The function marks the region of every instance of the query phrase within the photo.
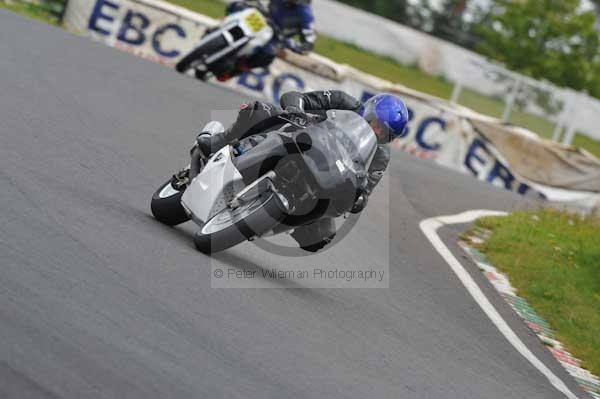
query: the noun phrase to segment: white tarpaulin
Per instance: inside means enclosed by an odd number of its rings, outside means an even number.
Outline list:
[[[347,66],[337,64],[320,56],[301,57],[290,54],[288,61],[276,60],[268,71],[247,73],[224,84],[244,94],[277,103],[282,93],[292,90],[300,91],[330,89],[341,89],[363,100],[378,92],[396,92],[405,99],[412,116],[409,135],[395,144],[398,148],[493,184],[521,194],[536,195],[591,208],[600,200],[600,161],[580,151],[575,158],[570,150],[541,140],[523,129],[502,126],[499,121],[475,113],[462,107],[453,106],[444,101],[365,74]],[[108,45],[170,67],[200,40],[206,28],[215,24],[215,20],[157,0],[70,0],[65,17],[65,25],[68,30],[91,37]],[[550,173],[539,173],[547,169]]]

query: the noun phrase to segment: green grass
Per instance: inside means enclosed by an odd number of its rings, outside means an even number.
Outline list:
[[[594,373],[600,376],[600,233],[600,220],[592,217],[586,218],[555,210],[543,210],[532,212],[516,212],[507,217],[480,219],[475,226],[491,230],[493,234],[486,242],[478,247],[498,269],[506,273],[512,284],[519,292],[551,326],[568,350],[584,362],[584,366]]]
[[[219,0],[166,0],[171,3],[205,15],[215,18],[221,18],[224,16],[224,12],[225,6],[223,2]]]
[[[584,134],[577,134],[574,138],[572,145],[583,148],[595,155],[596,157],[600,158],[600,141],[598,141],[583,135]]]
[[[388,57],[370,53],[354,45],[337,40],[326,36],[320,35],[316,43],[315,52],[325,56],[339,63],[346,63],[360,70],[378,77],[394,82],[400,83],[410,88],[440,97],[447,98],[451,95],[453,86],[449,83],[439,78],[434,78],[421,72],[417,67],[404,65],[400,64]]]
[[[0,0],[0,7],[25,16],[34,19],[39,20],[51,24],[56,25],[58,22],[58,18],[50,11],[48,7],[21,2],[17,1],[13,1],[7,2],[4,0]]]

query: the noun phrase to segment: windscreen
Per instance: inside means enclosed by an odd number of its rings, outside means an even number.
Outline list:
[[[344,111],[336,110],[327,112],[328,119],[294,133],[296,142],[301,151],[304,162],[310,173],[314,178],[320,192],[327,195],[354,199],[355,189],[364,185],[369,167],[377,148],[377,139],[372,129],[362,117],[351,111]],[[346,192],[350,184],[353,192]]]
[[[344,147],[348,152],[353,163],[358,163],[367,171],[377,148],[377,139],[372,129],[366,121],[359,115],[353,111],[339,110],[331,110],[327,111],[328,121],[335,125],[336,128],[332,130],[340,145]],[[353,165],[347,165],[349,168],[354,169]]]

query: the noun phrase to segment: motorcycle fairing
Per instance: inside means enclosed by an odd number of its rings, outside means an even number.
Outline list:
[[[210,40],[217,36],[222,36],[225,40],[227,44],[222,50],[207,57],[205,61],[207,65],[212,64],[226,56],[241,49],[239,55],[248,55],[253,52],[256,48],[265,46],[270,41],[274,34],[273,30],[268,24],[260,12],[254,8],[248,8],[239,12],[229,15],[224,21],[223,27],[204,38]]]
[[[235,194],[242,190],[246,185],[243,181],[242,176],[232,161],[232,147],[226,146],[213,155],[200,174],[193,179],[184,193],[181,201],[183,206],[191,215],[193,219],[200,223],[203,223],[209,220],[217,213],[226,208],[228,203],[234,198]]]
[[[377,139],[372,129],[364,119],[352,111],[337,111],[328,111],[328,119],[320,123],[295,134],[295,140],[299,143],[308,174],[314,178],[313,183],[323,199],[327,199],[331,204],[326,212],[327,216],[338,216],[346,212],[353,205],[357,191],[366,184],[367,172],[377,147]]]

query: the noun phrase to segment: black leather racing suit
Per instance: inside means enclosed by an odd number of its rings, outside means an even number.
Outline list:
[[[204,137],[200,135],[198,140],[204,153],[214,153],[227,144],[234,143],[240,139],[276,128],[278,124],[281,125],[281,120],[275,117],[284,113],[299,111],[322,116],[326,116],[326,111],[333,109],[359,111],[361,104],[358,100],[342,91],[334,90],[327,90],[303,93],[291,92],[283,94],[280,100],[281,106],[256,101],[242,104],[236,122],[223,133]],[[330,218],[323,218],[314,223],[296,228],[292,236],[302,248],[308,251],[315,252],[327,245],[334,237],[336,232],[335,221]],[[379,143],[375,155],[368,172],[368,182],[365,195],[369,195],[382,178],[390,159],[389,143]]]

